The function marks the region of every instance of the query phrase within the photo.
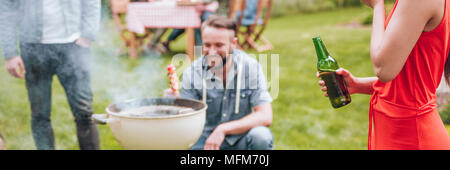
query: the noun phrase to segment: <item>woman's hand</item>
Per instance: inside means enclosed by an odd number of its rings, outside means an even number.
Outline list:
[[[360,0],[362,3],[372,8],[373,8],[378,4],[382,3],[384,6],[384,0]]]
[[[341,75],[342,75],[346,84],[350,94],[353,94],[357,92],[359,90],[357,89],[359,85],[356,77],[353,76],[348,70],[341,68],[337,70],[336,69],[336,74]],[[321,90],[326,93],[323,95],[326,97],[328,97],[327,90],[327,88],[324,81],[323,80],[319,80],[319,85],[321,86]],[[319,72],[318,74],[317,72],[317,77],[320,78]]]
[[[341,68],[337,70],[336,69],[336,73],[343,76],[345,82],[350,94],[360,93],[361,94],[366,94],[370,95],[374,93],[373,84],[379,79],[376,77],[363,77],[365,78],[354,77],[348,70]],[[326,88],[325,83],[323,80],[319,80],[319,84],[322,88],[322,91],[325,92],[325,97],[328,97],[327,90],[327,86]],[[316,77],[320,77],[318,72]]]

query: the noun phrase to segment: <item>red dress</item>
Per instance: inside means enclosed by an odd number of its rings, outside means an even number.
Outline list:
[[[450,0],[446,0],[445,7],[444,17],[439,26],[430,32],[423,32],[417,42],[410,54],[403,68],[396,78],[390,82],[384,83],[378,80],[373,86],[374,90],[370,103],[369,120],[369,130],[368,149],[395,150],[430,150],[439,149],[450,150],[450,138],[440,117],[436,107],[436,90],[440,83],[450,46]],[[395,10],[399,0],[398,0],[388,17],[385,25],[387,26]]]

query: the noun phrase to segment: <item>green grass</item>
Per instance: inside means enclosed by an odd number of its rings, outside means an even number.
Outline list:
[[[353,95],[351,105],[336,110],[331,107],[328,99],[324,97],[317,85],[315,74],[317,60],[311,38],[318,35],[322,37],[328,49],[338,61],[341,67],[349,69],[357,76],[372,76],[372,72],[369,54],[369,40],[370,30],[345,28],[338,25],[356,20],[366,12],[366,8],[355,8],[330,12],[285,17],[272,20],[265,36],[275,44],[274,53],[280,53],[280,91],[279,98],[273,102],[274,112],[274,122],[272,128],[274,132],[276,149],[365,149],[367,144],[369,96]]]
[[[363,7],[311,14],[295,15],[273,18],[263,36],[274,44],[276,49],[266,54],[279,54],[280,60],[279,92],[278,97],[273,103],[274,120],[271,127],[275,140],[275,149],[367,149],[368,115],[370,96],[360,95],[352,95],[352,104],[336,110],[331,107],[328,99],[324,97],[317,84],[316,71],[316,57],[311,38],[317,35],[322,37],[329,51],[339,62],[340,66],[348,69],[353,72],[355,76],[373,76],[369,53],[370,28],[347,28],[339,25],[350,22],[359,21],[370,12],[368,8]],[[131,61],[125,57],[117,57],[115,53],[120,42],[111,23],[106,23],[98,42],[94,44],[92,60],[92,85],[94,93],[94,107],[95,113],[104,113],[107,106],[113,102],[135,97],[158,97],[162,95],[162,90],[168,87],[164,67],[172,58],[168,56],[162,57],[142,57],[135,61]],[[0,60],[0,131],[5,136],[8,149],[35,149],[31,135],[30,124],[30,110],[24,81],[11,78],[4,69],[4,60]],[[55,77],[52,93],[52,122],[55,133],[56,149],[78,149],[75,131],[75,125],[63,90]],[[99,126],[101,135],[101,149],[122,149],[113,136],[108,126]],[[172,45],[174,51],[180,52],[184,51],[185,36]]]

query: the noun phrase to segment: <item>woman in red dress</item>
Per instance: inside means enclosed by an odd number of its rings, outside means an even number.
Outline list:
[[[351,93],[371,94],[369,117],[369,126],[368,149],[385,150],[428,150],[441,149],[450,150],[450,138],[436,108],[436,90],[440,82],[443,71],[448,84],[450,79],[450,60],[448,56],[450,48],[450,0],[397,0],[390,14],[386,17],[384,0],[360,0],[365,4],[372,8],[374,12],[370,52],[372,62],[376,77],[362,78],[354,77],[348,70],[340,69],[336,72],[343,76]],[[327,91],[323,81],[319,81],[323,91]]]

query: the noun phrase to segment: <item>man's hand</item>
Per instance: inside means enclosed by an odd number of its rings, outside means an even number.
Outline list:
[[[6,60],[6,68],[9,73],[10,74],[15,77],[17,78],[24,79],[24,75],[26,74],[26,70],[25,70],[23,62],[20,56],[16,56],[11,58],[10,58]],[[22,72],[20,71],[21,69],[22,71]]]
[[[220,124],[210,135],[207,139],[204,148],[204,150],[219,150],[221,145],[222,144],[224,140],[226,135],[224,130]]]
[[[172,89],[168,88],[170,89],[165,89],[164,92],[163,96],[166,98],[178,98],[180,95],[179,91],[177,91],[173,92]]]
[[[80,46],[85,48],[89,48],[90,46],[91,41],[85,38],[81,37],[77,39],[75,43]]]

